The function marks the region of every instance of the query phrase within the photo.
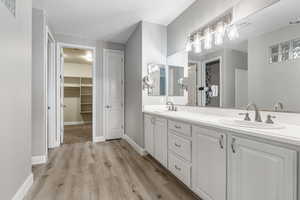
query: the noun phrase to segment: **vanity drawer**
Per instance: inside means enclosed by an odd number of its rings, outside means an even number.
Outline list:
[[[171,152],[169,152],[169,156],[168,165],[169,170],[179,179],[188,186],[190,187],[191,181],[190,182],[191,172],[191,165],[188,163],[182,160]]]
[[[177,132],[181,133],[187,136],[191,137],[191,125],[183,123],[170,120],[169,119],[168,128],[168,129],[173,130]]]
[[[191,141],[188,140],[178,136],[172,133],[172,131],[169,131],[168,138],[168,145],[170,150],[171,150],[183,158],[188,161],[191,161]]]

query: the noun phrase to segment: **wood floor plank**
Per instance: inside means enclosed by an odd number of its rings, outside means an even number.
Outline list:
[[[34,178],[34,183],[25,200],[193,200],[198,198],[169,172],[157,162],[149,156],[142,157],[124,140],[113,141],[94,144],[90,142],[63,145],[63,146],[54,150],[50,151],[48,164],[33,167]]]

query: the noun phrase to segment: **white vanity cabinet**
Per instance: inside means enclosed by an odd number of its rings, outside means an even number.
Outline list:
[[[228,170],[228,200],[296,200],[297,190],[297,152],[277,146],[270,145],[265,143],[261,143],[256,141],[233,136],[229,140],[230,149],[228,153],[228,163],[229,161]]]
[[[192,131],[192,139],[193,143],[192,148],[192,187],[193,191],[201,197],[206,200],[226,200],[226,183],[227,179],[226,168],[226,152],[227,148],[226,141],[226,135],[222,133],[214,131],[209,129],[193,126]]]
[[[168,159],[167,154],[168,150],[167,135],[167,120],[162,118],[152,116],[148,115],[144,115],[144,122],[145,144],[145,148],[147,152],[151,155],[164,166],[167,167],[167,163]]]
[[[149,115],[144,115],[144,133],[145,149],[147,152],[148,153],[154,157],[154,117],[153,117]]]

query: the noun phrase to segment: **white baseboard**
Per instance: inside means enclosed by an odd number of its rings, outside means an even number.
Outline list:
[[[32,165],[45,164],[47,161],[47,157],[45,156],[33,156],[32,159]]]
[[[93,143],[94,142],[95,143],[100,142],[104,142],[105,141],[105,137],[101,136],[97,137],[94,137]]]
[[[64,122],[64,125],[78,125],[89,124],[93,122],[85,121],[76,121],[78,122],[74,121],[76,122]]]
[[[31,173],[27,178],[25,181],[18,190],[12,199],[13,200],[23,200],[33,183],[33,174]]]
[[[140,147],[136,142],[131,139],[131,138],[124,134],[123,139],[127,141],[141,156],[143,156],[147,155],[147,154],[144,148]]]

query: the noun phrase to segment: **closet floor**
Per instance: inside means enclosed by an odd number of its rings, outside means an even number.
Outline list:
[[[64,128],[64,144],[69,144],[82,143],[90,141],[92,141],[92,124],[85,124],[83,125],[65,125]]]
[[[161,199],[168,200],[192,200],[197,199],[193,193],[157,162],[149,156],[141,157],[125,140],[117,140],[93,144],[92,142],[62,145],[62,147],[52,150],[49,155],[49,160],[47,164],[33,167],[34,176],[34,183],[25,200],[122,200],[157,200]]]

